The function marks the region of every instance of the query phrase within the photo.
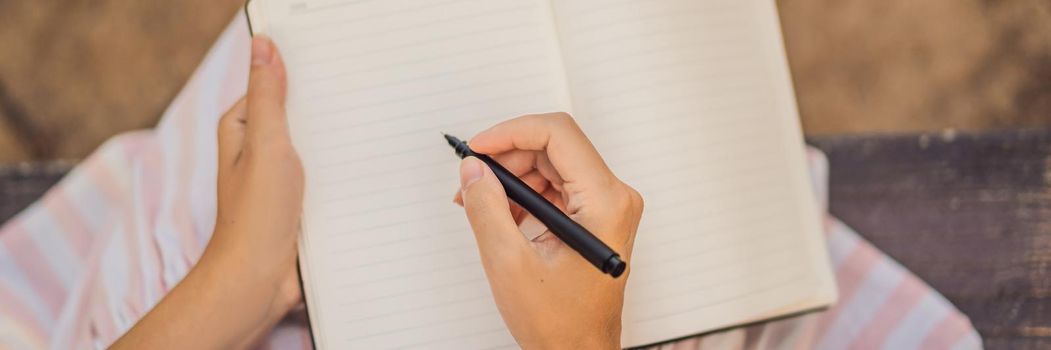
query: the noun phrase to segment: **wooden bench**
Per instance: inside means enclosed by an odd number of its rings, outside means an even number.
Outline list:
[[[825,151],[830,161],[830,211],[938,290],[969,316],[989,349],[1051,349],[1051,129],[963,134],[945,133],[937,134],[811,138],[809,142]]]
[[[830,160],[830,206],[833,213],[941,292],[971,318],[989,349],[1051,348],[1051,130],[1025,130],[967,134],[944,133],[906,135],[814,137],[808,141],[826,152]],[[69,162],[0,166],[0,221],[5,220],[37,198],[71,168]]]

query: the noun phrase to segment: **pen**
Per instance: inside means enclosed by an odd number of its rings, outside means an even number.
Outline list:
[[[508,197],[544,224],[551,232],[602,272],[617,278],[626,270],[627,264],[618,254],[582,226],[574,221],[554,205],[489,156],[476,153],[470,149],[466,142],[455,137],[443,133],[444,137],[460,158],[474,156],[488,165],[504,188]]]

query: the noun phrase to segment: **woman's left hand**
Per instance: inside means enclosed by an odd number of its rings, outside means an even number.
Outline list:
[[[218,134],[218,213],[212,238],[199,261],[181,282],[150,312],[114,344],[112,348],[151,349],[245,348],[257,341],[302,300],[296,270],[297,244],[303,193],[303,169],[291,142],[285,112],[286,77],[282,59],[272,42],[265,38],[254,38],[252,48],[252,64],[247,95],[221,118]]]
[[[271,317],[281,317],[302,300],[296,269],[297,250],[296,246],[300,225],[304,184],[302,164],[290,140],[285,107],[286,77],[282,59],[271,41],[265,38],[255,38],[253,42],[252,65],[247,95],[220,119],[218,134],[218,207],[215,229],[206,253],[234,256],[238,262],[249,264],[245,281],[259,283],[260,292],[268,293]]]

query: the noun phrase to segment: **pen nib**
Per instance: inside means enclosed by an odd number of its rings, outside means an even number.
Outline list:
[[[447,141],[449,145],[455,148],[455,147],[462,141],[457,138],[453,136],[443,133],[442,134],[443,136]]]

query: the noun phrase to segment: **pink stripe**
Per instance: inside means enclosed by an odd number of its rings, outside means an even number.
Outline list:
[[[91,312],[95,307],[93,296],[98,293],[99,275],[99,267],[103,250],[100,243],[91,252],[84,270],[83,284],[79,285],[77,289],[80,293],[71,297],[73,303],[66,311],[76,315],[70,328],[62,330],[61,336],[68,340],[69,348],[87,348],[95,346],[89,341],[95,337],[93,331],[87,326],[92,323],[92,316]],[[102,242],[107,242],[113,230],[100,230],[98,239]],[[51,344],[55,345],[67,345],[65,344]]]
[[[78,260],[82,262],[88,257],[91,246],[92,238],[88,228],[87,222],[78,211],[74,209],[70,200],[71,195],[68,190],[67,186],[56,186],[49,193],[42,202],[46,210],[50,212],[55,220],[62,229],[63,236],[67,238],[70,244],[78,255]]]
[[[125,250],[120,253],[125,255],[128,260],[128,265],[127,278],[128,282],[127,293],[124,297],[125,305],[130,309],[129,316],[137,318],[137,316],[145,313],[143,286],[143,267],[146,262],[142,261],[139,249],[139,233],[135,224],[135,209],[131,207],[136,202],[133,200],[129,200],[124,203],[125,205],[123,212],[128,214],[124,216],[125,231],[123,230],[125,237],[124,242],[125,246]]]
[[[91,293],[90,325],[97,330],[100,339],[115,339],[119,334],[114,313],[120,311],[109,303],[109,299],[104,296],[111,292],[107,289],[103,290],[97,286],[86,292]],[[116,207],[131,200],[127,195],[127,184],[116,181],[119,177],[114,172],[108,162],[100,157],[96,161],[87,163],[88,168],[86,172],[91,180],[102,188],[104,193],[108,195],[108,205]],[[113,223],[104,228],[105,232],[112,232],[107,238],[107,242],[98,248],[104,250],[108,248],[108,244],[114,239],[124,239],[113,235],[119,224]],[[99,269],[96,273],[96,278],[100,278],[108,272]],[[127,227],[125,234],[130,235],[134,227]],[[122,215],[131,216],[131,212],[121,212]]]
[[[123,184],[117,183],[115,176],[101,157],[92,157],[92,159],[81,165],[87,178],[93,183],[99,186],[102,194],[108,197],[106,203],[96,203],[101,206],[107,206],[115,203],[119,203],[123,201],[122,194],[126,191],[122,188]]]
[[[49,309],[50,313],[46,318],[53,320],[61,308],[67,293],[57,274],[49,268],[43,257],[43,253],[29,235],[33,233],[26,230],[22,227],[21,222],[15,222],[6,229],[10,230],[0,242],[11,255],[16,265],[16,269],[23,271],[29,280],[31,287]]]
[[[879,348],[903,317],[917,305],[922,298],[934,292],[911,274],[906,274],[899,284],[884,303],[877,314],[873,317],[862,331],[854,340],[850,348],[856,349]]]
[[[830,310],[822,314],[818,325],[816,334],[823,335],[842,312],[844,307],[852,300],[861,284],[868,275],[870,271],[879,260],[880,256],[876,250],[860,242],[846,258],[836,271],[836,276],[839,294],[839,302]]]
[[[787,348],[791,345],[798,346],[802,346],[801,342],[806,342],[805,346],[812,347],[811,337],[812,330],[816,324],[814,314],[809,314],[803,316],[772,322],[765,325],[760,339],[760,343],[756,344],[758,348]]]
[[[968,335],[973,328],[968,320],[953,310],[948,314],[934,327],[921,344],[919,348],[924,349],[948,349]]]
[[[817,331],[819,323],[824,315],[822,314],[810,314],[802,317],[804,323],[797,325],[795,332],[801,333],[794,343],[793,349],[802,350],[812,349],[815,345],[817,341]]]
[[[141,164],[143,209],[144,217],[139,219],[144,220],[144,226],[148,230],[149,248],[142,253],[148,256],[150,262],[154,263],[159,274],[164,270],[160,241],[155,237],[157,224],[157,219],[160,209],[160,204],[163,200],[161,191],[164,183],[164,174],[162,160],[163,153],[158,142],[152,142],[144,152]],[[151,286],[157,293],[156,298],[161,298],[166,291],[163,275],[159,275],[152,282]],[[159,300],[148,300],[150,304],[155,304]]]
[[[96,339],[102,340],[108,343],[115,341],[120,335],[116,322],[115,308],[113,308],[106,296],[108,292],[97,287],[90,289],[90,299],[89,304],[90,309],[88,317],[90,317],[89,326],[97,332]]]
[[[128,260],[128,288],[122,304],[117,306],[127,309],[129,317],[138,319],[146,312],[144,286],[143,280],[144,268],[148,262],[143,260],[143,253],[140,249],[141,232],[136,224],[137,212],[135,207],[139,202],[129,194],[127,199],[119,204],[124,207],[119,211],[127,214],[123,216],[124,222],[125,248],[122,252]],[[137,133],[121,138],[121,144],[125,159],[140,159],[144,148],[148,147],[148,133]],[[126,171],[136,171],[135,162],[125,162]],[[141,174],[133,174],[141,179]],[[137,185],[134,190],[142,190]],[[134,184],[128,183],[128,189]]]
[[[200,244],[196,239],[197,235],[192,224],[192,214],[189,210],[190,203],[189,198],[191,191],[191,180],[195,169],[194,146],[197,137],[194,132],[196,119],[193,114],[193,108],[180,108],[180,113],[171,117],[180,119],[178,126],[178,139],[184,142],[175,168],[179,172],[175,186],[172,220],[178,231],[183,247],[184,258],[187,265],[192,265],[197,261],[200,255]],[[199,80],[187,88],[188,100],[179,101],[186,106],[195,106],[199,104],[200,96]]]
[[[797,341],[792,349],[801,350],[808,350],[813,349],[818,340],[817,333],[817,327],[810,327],[806,330],[803,330],[800,337]]]
[[[45,330],[51,328],[39,322],[33,311],[28,308],[27,303],[23,302],[18,302],[19,298],[13,294],[11,288],[0,284],[0,300],[4,301],[0,306],[0,312],[26,328],[36,340],[41,341],[49,337]]]

